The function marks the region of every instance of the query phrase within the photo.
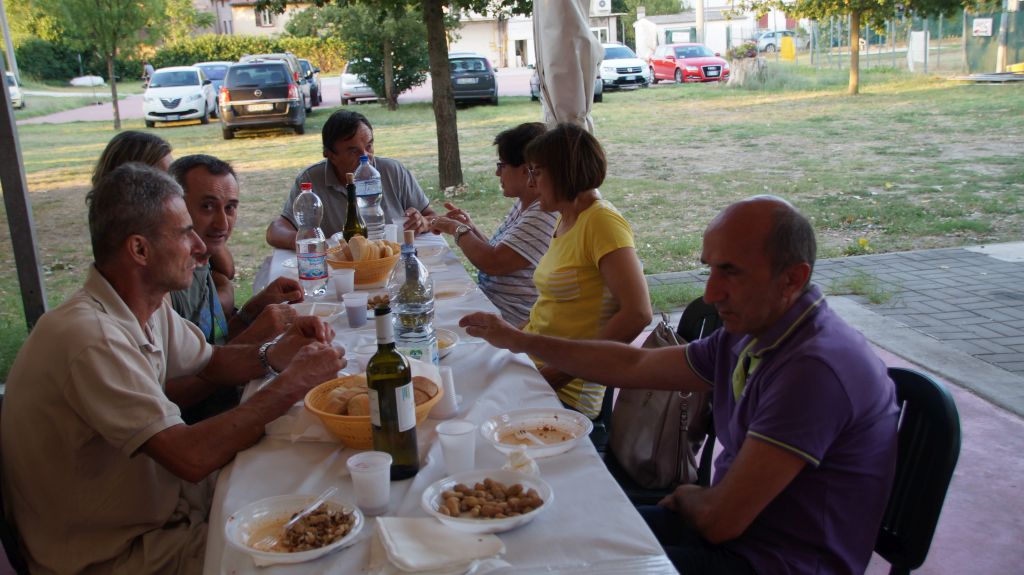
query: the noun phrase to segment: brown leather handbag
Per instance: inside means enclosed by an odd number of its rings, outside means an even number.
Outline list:
[[[706,436],[710,410],[711,392],[682,392],[662,390],[620,389],[612,413],[610,449],[621,466],[636,483],[647,489],[663,489],[686,483],[694,483],[697,479],[697,463],[696,454]],[[642,345],[646,348],[679,346],[684,343],[667,323],[665,316]]]

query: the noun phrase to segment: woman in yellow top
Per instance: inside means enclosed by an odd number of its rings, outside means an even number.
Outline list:
[[[601,144],[590,134],[574,124],[562,124],[534,139],[526,149],[529,185],[538,189],[541,210],[559,212],[553,238],[547,251],[538,264],[533,276],[539,295],[524,330],[528,332],[574,339],[605,339],[629,343],[651,322],[652,314],[647,285],[635,248],[631,227],[611,203],[602,199],[598,188],[606,176],[607,164]],[[541,373],[558,394],[563,403],[593,419],[599,415],[605,387],[578,379],[547,366],[540,366]]]

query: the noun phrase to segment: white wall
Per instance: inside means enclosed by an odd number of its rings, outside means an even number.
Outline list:
[[[479,21],[464,21],[462,26],[458,31],[459,38],[449,45],[449,52],[462,51],[469,51],[479,53],[487,57],[495,67],[500,60],[499,53],[497,22],[493,20],[483,20]]]

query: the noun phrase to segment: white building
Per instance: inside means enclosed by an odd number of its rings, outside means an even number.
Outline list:
[[[270,10],[260,10],[256,8],[256,0],[215,0],[215,4],[227,4],[230,10],[230,19],[225,18],[223,23],[218,13],[218,33],[225,34],[276,36],[283,34],[287,23],[294,14],[314,5],[312,2],[289,2],[284,13],[278,14]]]

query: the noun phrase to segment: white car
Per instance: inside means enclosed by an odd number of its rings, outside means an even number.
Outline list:
[[[604,58],[600,65],[600,77],[602,78],[605,90],[626,88],[647,87],[651,81],[649,67],[643,60],[639,59],[631,49],[624,45],[616,43],[601,44],[604,49]]]
[[[216,95],[211,81],[200,68],[193,66],[160,68],[153,73],[144,95],[143,111],[146,127],[154,127],[155,122],[166,122],[198,119],[204,124],[208,124],[211,116],[216,114],[217,106]]]
[[[359,100],[366,100],[375,101],[379,98],[372,89],[361,79],[355,74],[349,72],[349,62],[346,63],[340,78],[340,102],[343,106]]]
[[[8,93],[10,98],[12,107],[16,109],[24,108],[25,106],[23,95],[15,77],[11,72],[5,72],[6,81]]]

